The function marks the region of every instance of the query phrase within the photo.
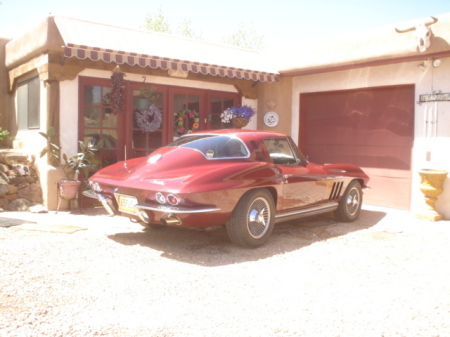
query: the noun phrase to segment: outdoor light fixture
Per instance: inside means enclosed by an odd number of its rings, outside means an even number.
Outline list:
[[[432,63],[433,67],[437,68],[438,67],[441,65],[441,60],[439,59],[435,59]]]

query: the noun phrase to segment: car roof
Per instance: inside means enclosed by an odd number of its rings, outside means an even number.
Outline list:
[[[281,137],[287,137],[288,135],[282,133],[262,130],[253,130],[231,129],[220,129],[216,130],[208,130],[195,132],[185,136],[202,134],[209,135],[225,135],[234,136],[242,139],[242,140],[258,138]]]

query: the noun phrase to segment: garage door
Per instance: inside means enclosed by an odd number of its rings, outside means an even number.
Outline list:
[[[409,85],[340,91],[300,94],[300,137],[299,142],[302,149],[312,162],[321,164],[326,163],[351,163],[362,167],[371,179],[369,185],[371,189],[364,192],[365,203],[376,205],[408,209],[410,202],[411,178],[411,156],[413,140],[414,113],[414,86]]]

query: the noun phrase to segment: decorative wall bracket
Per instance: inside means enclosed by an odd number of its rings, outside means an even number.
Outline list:
[[[440,91],[433,91],[432,94],[429,94],[419,95],[419,101],[416,103],[420,105],[421,103],[430,102],[450,101],[450,93],[443,93]]]

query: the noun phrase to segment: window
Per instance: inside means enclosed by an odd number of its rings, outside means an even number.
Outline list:
[[[27,81],[20,83],[17,90],[18,122],[19,130],[36,129],[40,129],[40,82],[39,77],[35,77]]]
[[[297,164],[297,160],[295,155],[291,147],[287,138],[269,138],[264,140],[264,144],[265,144],[269,152],[271,158],[274,164],[282,165]]]
[[[175,147],[190,148],[200,152],[208,159],[221,159],[244,158],[249,158],[249,152],[246,146],[240,139],[227,136],[203,135],[193,135],[191,136],[184,136],[167,145],[167,147]]]

